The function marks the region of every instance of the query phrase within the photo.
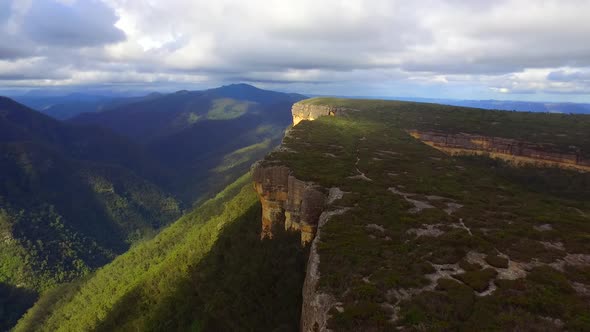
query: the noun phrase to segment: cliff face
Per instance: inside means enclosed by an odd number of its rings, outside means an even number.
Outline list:
[[[412,136],[435,148],[447,153],[454,154],[478,154],[485,153],[489,154],[493,157],[500,158],[517,164],[526,163],[539,164],[579,170],[584,171],[590,171],[590,160],[584,160],[579,152],[564,153],[549,151],[549,146],[510,139],[468,134],[463,133],[457,134],[449,134],[441,132],[410,130],[407,132]]]
[[[311,121],[316,119],[322,116],[333,116],[340,115],[346,112],[348,110],[345,108],[326,105],[311,105],[303,103],[297,103],[292,106],[293,126],[297,125],[300,121],[305,120]]]
[[[289,168],[279,165],[265,165],[259,162],[253,166],[252,172],[254,183],[254,187],[260,199],[262,207],[262,227],[261,238],[273,238],[273,227],[283,227],[287,230],[297,231],[301,233],[301,244],[305,245],[314,239],[316,232],[319,217],[323,211],[326,203],[326,197],[322,188],[310,182],[301,181],[293,176]]]
[[[307,265],[306,277],[304,283],[302,295],[303,295],[301,322],[301,331],[307,332],[324,331],[328,330],[327,324],[330,317],[329,311],[334,307],[340,304],[333,295],[319,291],[318,286],[320,278],[319,266],[320,262],[320,256],[318,252],[318,247],[321,236],[321,228],[332,216],[345,213],[348,209],[342,208],[337,210],[323,212],[319,219],[318,227],[316,236],[313,240]],[[341,195],[341,193],[336,187],[330,190],[330,196],[329,200],[332,201],[334,195]]]
[[[331,188],[326,196],[328,190],[311,182],[303,181],[295,177],[287,166],[261,161],[252,166],[252,174],[255,190],[259,197],[262,207],[262,225],[261,238],[272,238],[275,227],[282,227],[286,230],[300,232],[302,247],[311,244],[304,285],[302,292],[303,300],[301,322],[301,331],[326,331],[330,309],[338,303],[332,295],[324,293],[318,291],[320,257],[317,251],[318,242],[320,238],[320,228],[332,215],[344,213],[346,209],[331,211],[326,211],[330,203],[342,197],[342,192],[336,188]],[[323,116],[331,116],[340,115],[347,110],[333,106],[309,105],[297,103],[292,106],[293,125],[297,125],[302,119],[311,121]]]

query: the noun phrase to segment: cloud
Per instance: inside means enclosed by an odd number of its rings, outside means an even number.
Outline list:
[[[24,18],[23,30],[31,40],[39,44],[51,46],[69,46],[78,47],[102,45],[119,42],[125,39],[125,33],[114,26],[118,19],[111,9],[103,3],[96,0],[90,0],[66,2],[59,2],[55,0],[39,0],[34,2]]]
[[[590,84],[590,68],[581,68],[583,69],[570,70],[560,70],[551,72],[547,75],[547,79],[551,81],[562,82],[585,82]]]
[[[582,77],[590,65],[590,44],[585,42],[590,31],[590,3],[586,0],[502,0],[498,1],[470,0],[422,0],[414,1],[390,0],[312,0],[286,1],[256,0],[245,1],[231,0],[164,0],[140,1],[118,0],[12,0],[3,2],[0,9],[10,8],[10,15],[0,14],[0,38],[10,42],[0,44],[0,59],[15,62],[27,58],[36,58],[25,71],[46,73],[47,78],[36,83],[73,85],[91,82],[117,83],[216,82],[241,80],[269,85],[311,86],[319,92],[341,88],[340,94],[407,91],[411,87],[418,93],[477,93],[464,97],[475,98],[506,94],[536,93],[541,94],[586,93],[588,84]],[[0,67],[0,77],[19,76]],[[29,75],[23,75],[20,83],[35,81]],[[2,84],[11,84],[7,78]]]

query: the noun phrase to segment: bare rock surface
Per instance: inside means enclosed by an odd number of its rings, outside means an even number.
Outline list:
[[[252,169],[252,174],[254,182],[254,188],[259,196],[262,207],[262,227],[261,238],[272,238],[272,229],[278,225],[283,225],[286,230],[292,230],[301,232],[301,241],[304,246],[314,238],[319,217],[323,211],[326,204],[327,198],[322,188],[310,182],[302,181],[294,177],[288,167],[279,165],[266,165],[257,162]]]

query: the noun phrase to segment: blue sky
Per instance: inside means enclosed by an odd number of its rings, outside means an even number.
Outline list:
[[[405,96],[439,98],[532,100],[590,102],[590,0],[470,0],[425,0],[421,1],[381,0],[300,0],[296,1],[236,0],[1,0],[0,9],[0,91],[35,88],[86,89],[106,89],[168,91],[179,89],[198,89],[233,82],[244,82],[267,88],[313,94],[372,96]]]

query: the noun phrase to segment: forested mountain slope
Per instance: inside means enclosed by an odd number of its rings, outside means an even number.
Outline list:
[[[133,241],[141,238],[178,217],[181,211],[177,200],[156,184],[163,177],[155,161],[147,156],[141,147],[110,131],[92,127],[78,127],[66,125],[6,98],[0,98],[0,201],[0,230],[2,239],[0,243],[0,283],[13,292],[35,293],[52,287],[58,283],[72,280],[107,262],[127,249]],[[1,300],[5,314],[1,317],[12,317],[14,309],[20,307],[2,296]]]
[[[259,89],[245,84],[236,84],[203,91],[181,91],[99,113],[82,114],[69,121],[76,124],[93,124],[109,128],[140,143],[169,169],[173,169],[175,174],[167,183],[171,191],[179,193],[181,198],[188,202],[202,199],[207,193],[216,192],[222,189],[232,181],[233,175],[245,173],[252,162],[264,156],[273,147],[279,144],[285,129],[291,122],[290,108],[294,102],[304,99],[304,96]]]
[[[44,296],[37,304],[19,323],[15,331],[204,331],[264,330],[297,331],[300,306],[300,293],[303,281],[306,252],[300,245],[296,236],[278,232],[279,241],[260,241],[260,208],[249,176],[243,176],[215,197],[181,218],[151,240],[137,245],[86,279],[71,285],[67,285]]]
[[[185,92],[151,97],[115,110],[102,112],[99,118],[129,125],[120,134],[102,126],[102,121],[81,121],[60,122],[6,98],[0,99],[0,230],[4,239],[2,243],[0,279],[7,291],[0,293],[0,308],[9,313],[1,323],[9,327],[31,302],[38,292],[47,290],[59,283],[73,280],[108,262],[138,240],[156,233],[159,228],[178,217],[183,206],[191,206],[219,191],[249,169],[252,162],[262,157],[277,145],[290,121],[289,109],[302,96],[262,90],[246,85],[234,85],[200,92]],[[143,128],[146,137],[127,135],[137,128]],[[21,297],[25,301],[19,303],[14,295],[20,292],[32,295]]]

